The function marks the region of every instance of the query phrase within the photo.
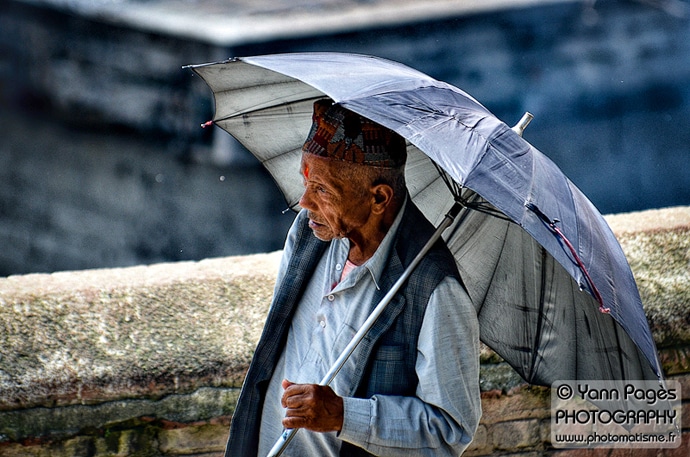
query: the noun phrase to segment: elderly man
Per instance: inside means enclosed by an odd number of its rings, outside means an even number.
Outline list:
[[[473,438],[481,412],[478,381],[478,325],[475,312],[460,278],[451,252],[439,241],[423,259],[328,388],[317,384],[374,308],[435,230],[408,197],[404,176],[406,157],[405,140],[395,133],[326,99],[314,103],[313,125],[303,149],[300,171],[305,189],[300,201],[301,210],[288,234],[270,312],[243,387],[233,419],[226,457],[266,456],[284,428],[302,428],[285,451],[285,455],[304,456],[412,455],[427,456],[460,455]]]

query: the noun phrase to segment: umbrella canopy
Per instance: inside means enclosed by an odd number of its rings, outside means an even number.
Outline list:
[[[411,197],[432,223],[439,223],[454,202],[461,202],[465,208],[444,237],[455,257],[459,270],[478,313],[481,340],[505,359],[527,382],[547,386],[558,380],[662,379],[661,368],[633,275],[617,240],[599,212],[551,161],[464,91],[398,63],[370,56],[335,53],[304,53],[249,57],[189,67],[208,83],[215,97],[214,123],[230,133],[254,154],[272,174],[291,208],[296,209],[303,190],[299,166],[302,147],[310,127],[313,101],[326,97],[402,135],[409,142],[406,178]]]

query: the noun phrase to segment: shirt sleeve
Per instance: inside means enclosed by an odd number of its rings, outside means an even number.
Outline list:
[[[339,437],[343,440],[364,448],[371,453],[383,456],[458,456],[465,450],[473,438],[481,415],[479,383],[479,331],[476,312],[463,286],[454,278],[445,278],[434,291],[429,301],[419,335],[416,367],[419,383],[414,397],[376,395],[368,399],[344,398],[344,425]]]

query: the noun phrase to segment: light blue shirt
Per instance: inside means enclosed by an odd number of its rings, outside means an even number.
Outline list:
[[[368,399],[344,397],[344,424],[340,433],[320,433],[300,430],[285,451],[285,456],[337,456],[342,441],[347,441],[378,455],[440,456],[461,454],[473,437],[481,413],[478,372],[479,362],[478,326],[476,313],[464,288],[453,278],[445,278],[431,295],[420,331],[416,369],[419,382],[415,397],[397,397],[376,395]],[[349,240],[343,239],[333,240],[320,261],[298,306],[289,331],[286,345],[269,384],[262,414],[259,455],[265,457],[282,432],[281,421],[285,414],[280,402],[283,392],[281,382],[283,378],[298,383],[319,383],[368,316],[369,306],[357,306],[371,303],[390,253],[402,216],[403,208],[376,252],[366,263],[355,268],[340,282],[340,277],[349,253]],[[359,352],[357,348],[331,385],[336,394],[343,396],[352,383],[352,374]],[[290,257],[296,224],[290,230],[277,280],[280,284]]]

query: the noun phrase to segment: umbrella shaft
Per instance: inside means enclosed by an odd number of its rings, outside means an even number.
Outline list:
[[[418,264],[431,248],[436,243],[443,233],[452,223],[459,212],[463,208],[461,204],[456,202],[446,215],[433,234],[410,264],[387,293],[381,300],[342,352],[318,385],[324,386],[328,386],[345,364],[356,348],[363,339],[398,291],[409,277]],[[286,429],[270,451],[267,457],[276,457],[280,456],[299,429]]]

